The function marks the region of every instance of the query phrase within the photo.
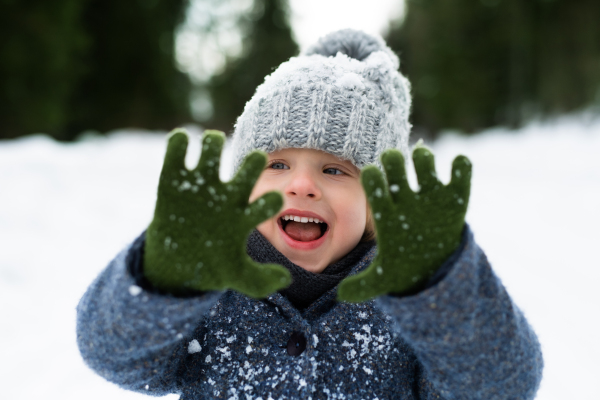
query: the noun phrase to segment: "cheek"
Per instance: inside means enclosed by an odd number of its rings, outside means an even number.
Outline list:
[[[264,175],[261,175],[255,185],[250,195],[249,199],[249,203],[251,203],[260,197],[264,194],[270,191],[277,190],[272,183],[270,183],[268,179],[265,179]],[[274,218],[269,218],[256,226],[256,228],[267,240],[272,241],[274,236],[276,232],[276,225],[273,224]]]
[[[267,192],[271,190],[272,190],[264,178],[264,175],[261,175],[257,181],[250,195],[249,200],[250,204],[252,202]]]
[[[342,220],[344,225],[353,235],[357,232],[362,235],[366,224],[368,207],[365,195],[361,188],[358,190],[353,190],[341,197],[337,207],[341,212],[339,216]]]

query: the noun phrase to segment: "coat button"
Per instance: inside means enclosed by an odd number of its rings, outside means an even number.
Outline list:
[[[288,342],[287,347],[287,351],[290,356],[298,356],[305,350],[306,346],[306,339],[302,333],[297,332],[293,332]]]

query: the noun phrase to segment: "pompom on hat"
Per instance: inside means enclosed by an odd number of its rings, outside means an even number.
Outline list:
[[[303,54],[283,63],[259,86],[236,123],[233,138],[234,161],[236,171],[245,156],[254,149],[260,149],[268,153],[287,148],[304,148],[321,150],[350,161],[359,168],[369,164],[379,164],[379,156],[385,149],[396,148],[406,153],[411,125],[408,121],[411,102],[409,81],[398,72],[399,59],[385,43],[381,37],[373,36],[360,31],[347,29],[331,33],[323,37]]]

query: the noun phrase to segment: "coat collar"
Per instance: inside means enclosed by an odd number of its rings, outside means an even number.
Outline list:
[[[322,295],[305,309],[301,311],[294,307],[290,300],[278,292],[269,295],[265,301],[272,303],[278,310],[289,318],[307,323],[309,321],[313,321],[322,317],[337,305],[341,305],[345,307],[351,306],[351,303],[340,303],[336,301],[337,293],[337,285]],[[354,275],[366,269],[375,257],[377,253],[377,247],[375,244],[352,268],[348,276]]]

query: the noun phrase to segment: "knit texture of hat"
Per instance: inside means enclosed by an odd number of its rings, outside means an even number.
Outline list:
[[[234,161],[236,171],[245,156],[254,149],[260,149],[267,153],[286,148],[304,148],[321,150],[350,161],[359,168],[369,164],[378,164],[379,155],[386,149],[397,148],[406,153],[410,128],[408,120],[411,102],[409,81],[398,72],[399,62],[397,57],[380,37],[372,36],[360,31],[347,29],[331,33],[323,37],[303,54],[283,63],[259,86],[236,123],[233,138]]]

